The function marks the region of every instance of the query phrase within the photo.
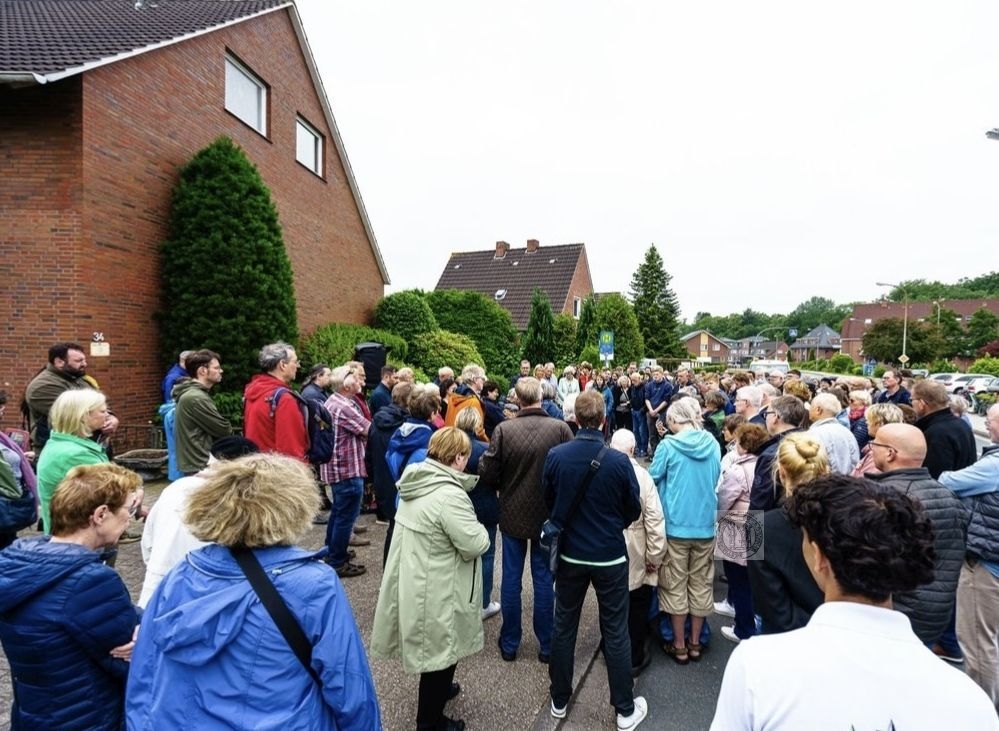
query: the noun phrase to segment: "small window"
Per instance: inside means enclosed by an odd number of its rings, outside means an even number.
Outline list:
[[[230,56],[225,58],[225,109],[263,135],[267,135],[267,87],[262,81],[244,66]]]
[[[574,297],[573,302],[573,317],[577,319],[579,318],[581,309],[581,299],[578,297]]]
[[[713,346],[713,351],[720,351],[720,344],[718,343],[714,343]]]
[[[299,117],[296,121],[296,160],[317,175],[323,177],[323,136],[313,127]]]

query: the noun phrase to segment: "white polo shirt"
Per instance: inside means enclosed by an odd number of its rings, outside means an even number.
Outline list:
[[[999,730],[999,719],[987,695],[961,671],[949,666],[925,647],[913,633],[908,618],[900,612],[851,602],[828,602],[817,609],[806,627],[782,634],[756,636],[739,644],[727,665],[711,729],[715,731],[821,731],[886,731]]]

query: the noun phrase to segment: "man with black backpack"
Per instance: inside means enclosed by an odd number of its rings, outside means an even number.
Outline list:
[[[332,420],[333,455],[320,469],[321,478],[330,486],[333,497],[333,507],[327,529],[327,545],[330,553],[324,560],[335,569],[341,578],[356,576],[365,573],[364,565],[349,563],[349,545],[355,522],[359,514],[366,476],[365,457],[367,438],[370,422],[363,414],[355,398],[363,386],[363,376],[355,373],[355,367],[341,366],[332,371],[330,386],[333,392],[324,405]]]
[[[307,462],[310,442],[301,400],[289,389],[297,373],[299,361],[294,347],[280,342],[264,346],[260,351],[259,360],[262,372],[253,376],[244,391],[244,435],[258,445],[262,452],[276,452]],[[280,389],[282,395],[275,396]]]

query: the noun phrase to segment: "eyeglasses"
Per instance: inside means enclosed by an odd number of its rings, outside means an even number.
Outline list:
[[[868,443],[873,447],[882,447],[894,452],[897,452],[897,449],[890,445],[882,443],[877,442],[872,440]]]

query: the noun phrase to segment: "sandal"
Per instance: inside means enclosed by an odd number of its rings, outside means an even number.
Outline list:
[[[677,648],[673,642],[663,643],[663,651],[669,656],[679,665],[687,665],[690,660],[687,647]]]
[[[700,660],[702,653],[706,651],[706,647],[696,643],[688,643],[687,648],[689,652],[689,656],[690,660],[696,662]]]

